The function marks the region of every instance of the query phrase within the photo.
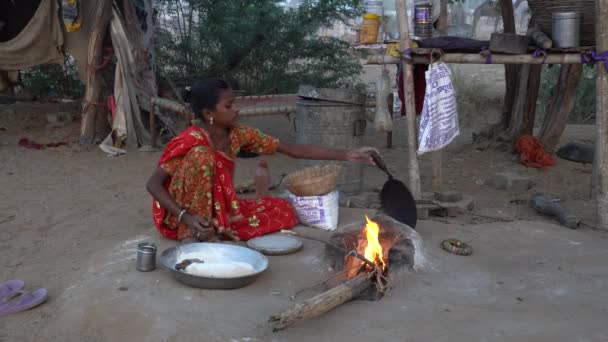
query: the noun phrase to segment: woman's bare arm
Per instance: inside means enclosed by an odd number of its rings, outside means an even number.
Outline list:
[[[151,195],[158,201],[160,205],[170,212],[175,217],[179,217],[182,208],[175,201],[164,186],[165,181],[171,176],[161,168],[159,166],[154,172],[146,184],[146,188]],[[182,218],[182,222],[190,228],[194,237],[202,240],[207,239],[213,235],[212,229],[209,229],[209,223],[204,219],[202,217],[185,213]]]
[[[297,144],[281,143],[277,149],[277,152],[287,155],[293,158],[300,159],[325,160],[351,161],[354,162],[363,162],[370,163],[370,154],[373,150],[377,152],[374,148],[368,147],[363,147],[358,149],[352,150],[328,148],[324,147],[309,145]]]

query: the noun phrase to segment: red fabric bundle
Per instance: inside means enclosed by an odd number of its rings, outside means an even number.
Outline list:
[[[542,143],[536,138],[530,135],[523,135],[516,143],[516,147],[517,151],[520,155],[520,159],[521,163],[528,167],[543,169],[549,166],[555,165],[555,158],[550,154],[546,152]]]

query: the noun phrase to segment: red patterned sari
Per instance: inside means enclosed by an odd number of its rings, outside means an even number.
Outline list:
[[[256,199],[238,199],[233,186],[234,158],[241,148],[259,154],[274,154],[279,144],[277,139],[270,137],[251,127],[239,126],[230,131],[231,156],[215,150],[206,131],[198,127],[190,127],[172,140],[163,151],[158,165],[171,176],[164,185],[180,207],[187,210],[191,214],[200,216],[212,224],[218,231],[233,230],[241,240],[245,240],[284,229],[293,228],[298,222],[295,212],[288,202],[282,199],[267,197]],[[170,239],[181,239],[191,237],[190,229],[153,200],[153,216],[154,224],[163,236]]]

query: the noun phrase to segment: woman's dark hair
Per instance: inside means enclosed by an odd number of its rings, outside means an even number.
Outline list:
[[[211,110],[215,110],[216,107],[219,101],[219,97],[222,91],[230,88],[227,82],[221,79],[206,79],[195,82],[191,87],[187,96],[191,105],[193,111],[197,117],[201,116],[204,109]]]

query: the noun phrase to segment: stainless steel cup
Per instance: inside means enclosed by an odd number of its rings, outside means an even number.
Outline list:
[[[152,243],[139,243],[137,251],[137,270],[139,271],[146,272],[154,270],[156,267],[156,260],[157,246]]]

